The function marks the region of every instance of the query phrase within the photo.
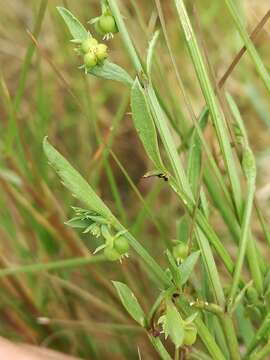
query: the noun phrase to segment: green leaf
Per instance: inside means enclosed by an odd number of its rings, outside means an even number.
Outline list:
[[[180,266],[179,268],[181,280],[181,285],[183,285],[186,283],[190,276],[197,262],[200,255],[200,251],[195,251],[197,252],[194,252],[186,258]]]
[[[73,228],[79,228],[84,229],[88,227],[93,221],[90,219],[83,219],[80,217],[75,217],[65,222],[65,225],[69,226]]]
[[[153,58],[155,48],[159,37],[160,32],[159,30],[155,32],[151,40],[150,40],[148,49],[147,54],[147,59],[146,63],[147,73],[149,80],[151,77],[151,73]]]
[[[124,69],[117,65],[107,60],[106,60],[100,65],[98,65],[93,68],[88,70],[88,73],[97,77],[98,77],[110,80],[121,82],[131,87],[133,83],[133,79],[131,77]]]
[[[184,326],[183,321],[178,311],[174,305],[170,302],[169,302],[167,306],[166,313],[166,326],[168,334],[171,340],[178,349],[182,344],[184,339]]]
[[[169,262],[169,268],[171,272],[173,279],[174,282],[176,286],[180,286],[181,280],[181,278],[178,267],[170,251],[168,250],[166,250],[166,254]]]
[[[63,182],[64,186],[68,188],[72,192],[74,196],[87,206],[90,210],[94,211],[99,214],[103,215],[105,218],[109,219],[113,216],[111,212],[104,203],[97,195],[91,187],[86,181],[70,164],[48,141],[46,136],[43,142],[43,148],[46,155],[50,164],[56,171]]]
[[[60,14],[64,20],[70,32],[74,39],[78,40],[83,41],[88,38],[90,34],[80,22],[70,11],[63,7],[57,7],[57,9]]]
[[[134,124],[139,136],[148,155],[157,168],[161,170],[165,168],[164,167],[160,155],[158,144],[156,129],[145,97],[144,92],[139,82],[138,78],[136,78],[132,87],[131,94],[131,106]]]
[[[145,327],[146,323],[146,318],[144,313],[136,298],[128,286],[123,283],[115,281],[113,281],[113,285],[114,285],[117,291],[121,301],[123,305],[132,318],[142,326]]]

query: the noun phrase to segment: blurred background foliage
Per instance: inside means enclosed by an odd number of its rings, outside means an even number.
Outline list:
[[[132,125],[129,103],[129,93],[125,85],[88,76],[78,69],[79,60],[73,50],[66,27],[55,9],[57,5],[65,5],[85,24],[100,13],[99,0],[48,0],[0,0],[0,121],[1,132],[0,185],[0,268],[86,255],[96,247],[96,240],[65,227],[64,222],[72,215],[71,205],[77,204],[69,192],[65,190],[47,164],[41,148],[43,136],[49,135],[50,140],[93,185],[112,210],[164,266],[165,243],[177,237],[177,220],[183,212],[164,181],[141,178],[151,167]],[[56,348],[68,353],[91,359],[138,359],[137,348],[142,349],[143,359],[152,359],[157,357],[148,341],[124,311],[111,284],[112,279],[123,280],[132,288],[145,309],[149,309],[157,294],[157,289],[151,287],[151,279],[146,278],[135,256],[121,265],[111,264],[93,265],[75,270],[1,278],[0,315],[0,334],[8,338]],[[226,83],[226,87],[237,101],[249,133],[251,143],[258,159],[258,179],[257,198],[268,220],[270,219],[269,201],[270,155],[270,105],[265,91],[248,57],[244,55]],[[196,0],[186,2],[195,28],[212,69],[215,82],[221,77],[243,44],[221,0]],[[195,113],[199,113],[204,104],[184,43],[182,33],[171,1],[161,1],[168,31],[179,70]],[[154,80],[161,98],[180,127],[189,115],[178,87],[164,39],[160,37],[154,71]],[[141,57],[145,56],[148,42],[156,28],[160,26],[154,0],[122,0],[123,10],[127,26]],[[250,33],[269,8],[269,0],[238,0],[239,10]],[[111,60],[135,75],[120,38],[117,34],[109,43]],[[257,36],[256,45],[269,71],[270,41],[270,21]],[[231,236],[213,207],[211,219],[224,241]],[[112,149],[118,164],[112,156],[104,157],[104,147],[108,139],[112,140]],[[207,136],[210,145],[215,151],[215,141],[210,130]],[[263,237],[260,228],[254,220],[254,229],[259,239]],[[34,34],[35,44],[28,31]],[[141,193],[141,199],[133,188]],[[119,162],[126,171],[122,172]],[[147,207],[142,201],[144,197]]]

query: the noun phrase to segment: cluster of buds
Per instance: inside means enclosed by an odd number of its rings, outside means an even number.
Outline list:
[[[90,70],[96,66],[97,65],[102,63],[108,56],[108,49],[107,45],[98,42],[95,38],[91,37],[89,37],[89,38],[83,41],[80,46],[80,52],[83,54],[84,58],[84,66],[86,70]]]

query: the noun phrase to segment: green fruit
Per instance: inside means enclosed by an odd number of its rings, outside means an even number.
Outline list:
[[[104,251],[104,255],[107,260],[111,261],[115,261],[119,260],[121,256],[115,249],[110,247],[106,247]]]
[[[122,255],[128,252],[129,248],[129,244],[127,239],[123,236],[118,236],[114,241],[114,248],[118,253]]]
[[[108,15],[102,15],[99,19],[99,26],[102,32],[106,34],[109,33],[116,33],[117,31],[117,29],[115,21],[113,17],[114,16]]]
[[[100,26],[99,21],[98,21],[94,23],[94,27],[96,32],[100,35],[105,35],[105,32],[102,30]]]
[[[98,59],[98,60],[102,61],[106,59],[108,56],[108,50],[107,52],[108,47],[104,44],[98,44],[96,48],[96,55]]]
[[[183,341],[184,345],[189,346],[193,345],[195,343],[197,336],[197,330],[195,326],[191,324],[187,326],[186,326],[184,330],[184,339]]]
[[[81,46],[81,50],[85,53],[87,53],[92,50],[92,49],[98,45],[98,41],[94,38],[93,37],[89,37],[89,38],[82,42]]]
[[[256,303],[258,300],[258,294],[257,290],[253,287],[249,287],[246,292],[247,299],[248,299],[250,303]]]
[[[94,52],[87,52],[89,53],[85,54],[84,59],[84,65],[85,65],[87,69],[91,69],[96,66],[97,62],[97,58]]]
[[[177,245],[173,247],[173,255],[176,260],[181,260],[185,259],[188,255],[189,249],[187,244],[182,242]]]

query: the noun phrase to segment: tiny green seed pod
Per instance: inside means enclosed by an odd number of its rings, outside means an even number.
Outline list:
[[[115,261],[119,260],[121,256],[115,249],[110,247],[106,247],[104,250],[104,255],[107,260],[111,261]]]
[[[94,23],[94,27],[96,32],[100,35],[105,35],[105,32],[102,30],[100,26],[99,21],[98,21]]]
[[[94,52],[87,52],[89,53],[85,54],[84,59],[84,64],[87,69],[91,69],[96,66],[97,62],[97,58]]]
[[[193,345],[195,343],[197,336],[197,331],[196,327],[192,324],[190,324],[186,326],[184,330],[184,339],[183,341],[184,345],[189,346]]]
[[[189,249],[187,244],[182,242],[173,247],[173,255],[176,260],[181,260],[185,259],[188,255]]]
[[[117,28],[114,18],[110,15],[105,15],[104,13],[99,19],[98,24],[99,22],[99,27],[104,34],[111,33],[115,33],[118,31]]]
[[[96,48],[96,55],[99,61],[101,61],[105,60],[108,56],[108,50],[107,52],[108,47],[104,44],[98,44]]]
[[[94,38],[93,37],[89,37],[89,38],[82,42],[81,47],[81,49],[85,54],[92,50],[92,49],[98,45],[98,41]]]
[[[254,304],[255,303],[258,301],[258,294],[257,290],[253,287],[249,287],[246,292],[246,295],[249,302]]]
[[[129,248],[129,244],[127,239],[123,236],[118,236],[114,241],[114,248],[118,253],[122,255],[128,252]]]

